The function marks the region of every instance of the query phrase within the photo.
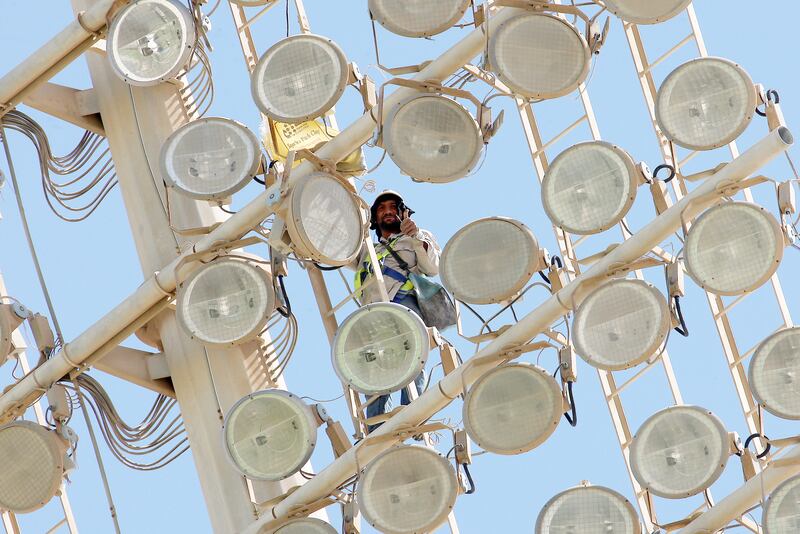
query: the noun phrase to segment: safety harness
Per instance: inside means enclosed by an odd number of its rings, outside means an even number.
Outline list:
[[[413,283],[409,280],[408,276],[390,267],[384,265],[384,260],[388,255],[393,255],[402,263],[408,267],[407,263],[401,260],[392,249],[395,244],[402,236],[399,236],[385,245],[386,249],[376,255],[382,274],[403,283],[394,299],[401,297],[411,292],[414,288]],[[357,298],[361,296],[361,289],[367,277],[372,271],[371,258],[367,255],[360,269],[356,272],[354,284],[355,288],[355,294]]]

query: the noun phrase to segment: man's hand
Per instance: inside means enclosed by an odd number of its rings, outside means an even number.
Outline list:
[[[410,218],[410,214],[408,210],[404,210],[402,222],[401,220],[400,230],[402,234],[412,237],[416,237],[419,231],[419,229],[415,222]]]

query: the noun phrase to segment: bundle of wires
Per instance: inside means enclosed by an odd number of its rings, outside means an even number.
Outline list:
[[[282,375],[295,349],[298,337],[298,324],[295,316],[290,310],[285,316],[279,313],[275,314],[266,327],[266,331],[270,331],[272,342],[261,347],[261,355],[264,367],[267,371],[273,384]],[[279,328],[277,334],[272,333]]]

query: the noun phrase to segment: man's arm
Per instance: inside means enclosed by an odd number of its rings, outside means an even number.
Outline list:
[[[414,248],[417,258],[417,268],[424,274],[431,276],[437,275],[439,271],[439,262],[441,250],[433,235],[428,231],[420,229],[414,237]]]

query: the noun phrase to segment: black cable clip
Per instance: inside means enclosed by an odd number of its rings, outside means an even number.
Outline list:
[[[657,179],[660,171],[665,170],[669,170],[670,174],[666,178],[662,180],[664,183],[668,183],[674,179],[676,175],[676,170],[674,166],[667,164],[661,164],[656,167],[653,171],[653,177]]]
[[[771,445],[768,437],[762,434],[758,433],[754,433],[747,438],[744,443],[744,447],[745,449],[749,448],[750,443],[756,438],[761,437],[767,443],[766,447],[762,453],[756,455],[756,459],[761,459],[767,456],[771,449]]]

